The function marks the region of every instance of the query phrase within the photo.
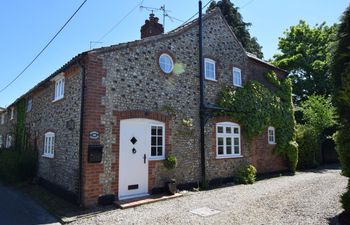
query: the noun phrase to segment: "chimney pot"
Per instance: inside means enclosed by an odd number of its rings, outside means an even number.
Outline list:
[[[141,37],[142,39],[148,37],[158,35],[164,33],[164,29],[163,25],[159,23],[159,18],[157,17],[152,13],[149,16],[149,20],[145,20],[145,24],[141,27]]]

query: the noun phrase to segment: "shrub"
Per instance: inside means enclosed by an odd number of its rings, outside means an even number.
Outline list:
[[[313,129],[307,126],[303,125],[298,125],[297,128],[297,141],[299,148],[299,154],[298,167],[299,169],[314,168],[318,166],[319,165],[320,149],[321,147],[318,140],[318,133]]]
[[[0,181],[9,183],[22,182],[26,182],[31,180],[35,177],[37,168],[37,155],[35,151],[27,150],[22,151],[15,149],[8,149],[4,150],[0,150]]]
[[[344,193],[341,197],[341,202],[343,207],[345,211],[346,212],[350,212],[350,190],[349,192],[350,188],[350,181],[349,179],[347,189],[348,191]]]
[[[168,156],[164,161],[164,165],[168,170],[173,169],[177,166],[177,160],[175,156],[171,155],[172,156]]]
[[[242,184],[252,184],[255,182],[256,178],[256,168],[252,165],[244,165],[246,166],[241,166],[238,170],[236,174],[236,182]]]

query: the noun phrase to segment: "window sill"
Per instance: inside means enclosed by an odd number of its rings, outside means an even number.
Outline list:
[[[205,78],[206,81],[218,82],[217,81],[216,79]]]
[[[53,159],[54,157],[54,155],[43,154],[42,157],[47,158]]]
[[[242,158],[245,156],[242,155],[231,155],[233,156],[229,155],[231,156],[227,155],[225,156],[216,156],[216,159],[229,159]]]
[[[51,102],[54,102],[52,103],[57,102],[64,99],[64,96],[61,97],[56,99],[55,99]]]
[[[149,161],[156,161],[165,160],[165,157],[163,156],[161,157],[151,157],[150,156]]]
[[[243,88],[243,87],[244,86],[240,85],[233,84],[234,87]]]
[[[268,142],[268,144],[272,145],[276,145],[276,142]]]

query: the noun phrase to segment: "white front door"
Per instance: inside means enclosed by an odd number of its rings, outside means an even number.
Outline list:
[[[143,196],[148,194],[148,163],[150,140],[149,135],[149,120],[145,119],[129,119],[120,121],[120,126],[119,171],[119,189],[118,194],[119,200]]]

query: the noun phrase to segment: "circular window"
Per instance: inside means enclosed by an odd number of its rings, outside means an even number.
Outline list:
[[[159,63],[161,70],[165,73],[171,73],[173,69],[174,65],[173,61],[170,55],[164,53],[160,55],[159,59]]]

